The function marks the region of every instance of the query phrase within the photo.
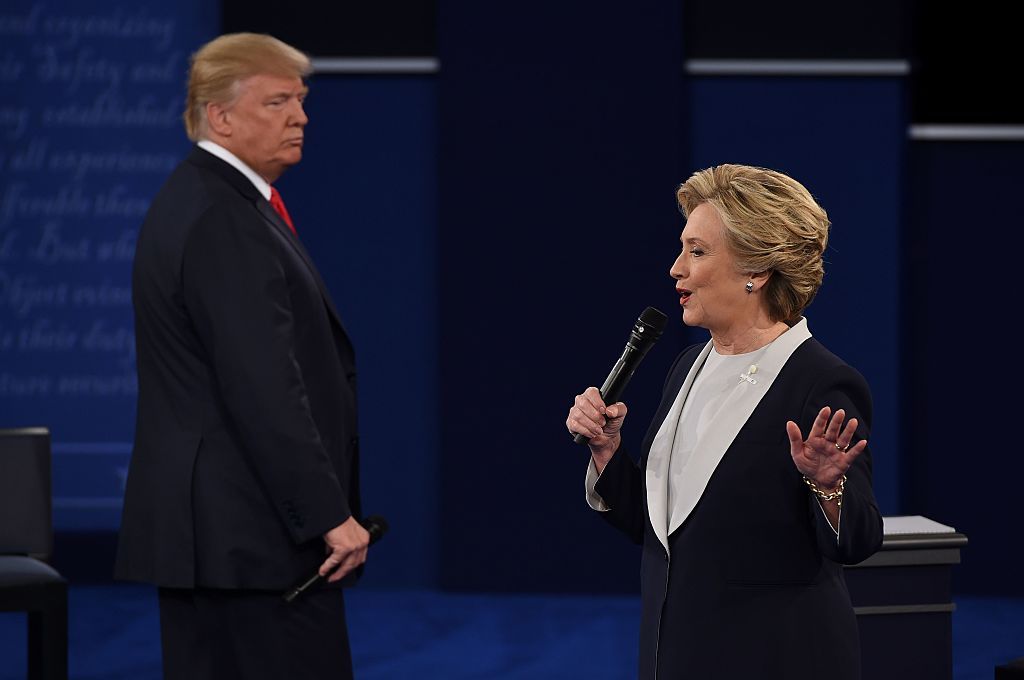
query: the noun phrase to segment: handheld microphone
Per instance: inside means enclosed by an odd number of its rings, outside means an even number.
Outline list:
[[[654,307],[647,307],[641,314],[630,333],[628,340],[622,354],[612,369],[599,391],[606,405],[616,403],[640,362],[657,340],[661,337],[667,321],[666,315]],[[576,444],[585,444],[589,442],[589,438],[577,432],[572,439]]]
[[[360,520],[359,523],[369,534],[369,545],[372,545],[380,539],[388,529],[388,522],[381,516],[373,515]],[[284,594],[283,598],[286,603],[291,603],[305,592],[327,580],[327,577],[319,575],[319,571],[302,583],[296,586]]]

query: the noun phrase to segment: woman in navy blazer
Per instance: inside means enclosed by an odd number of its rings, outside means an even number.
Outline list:
[[[587,502],[607,520],[642,545],[642,610],[639,675],[642,680],[680,678],[860,678],[858,630],[841,565],[861,561],[878,549],[882,540],[882,520],[872,492],[868,440],[872,408],[869,388],[861,375],[812,338],[802,314],[820,286],[830,221],[803,185],[778,172],[749,166],[722,165],[695,173],[676,193],[687,222],[681,236],[682,251],[670,270],[680,297],[683,323],[708,329],[712,340],[681,352],[668,374],[661,404],[641,447],[639,464],[622,449],[620,431],[628,408],[621,402],[607,406],[594,386],[577,396],[566,421],[569,431],[590,437]]]

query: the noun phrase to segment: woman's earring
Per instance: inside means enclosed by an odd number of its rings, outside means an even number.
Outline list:
[[[748,294],[753,292],[754,287],[754,283],[752,281],[748,281],[745,285],[745,289]]]

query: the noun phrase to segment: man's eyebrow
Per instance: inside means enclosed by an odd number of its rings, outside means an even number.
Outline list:
[[[269,93],[266,99],[273,99],[281,97],[288,98],[294,96],[306,96],[309,91],[309,87],[305,87],[297,92],[290,90],[283,90]]]

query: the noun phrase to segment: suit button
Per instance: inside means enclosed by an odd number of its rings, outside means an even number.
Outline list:
[[[350,438],[350,444],[354,447],[358,446],[359,442],[359,438],[358,436],[354,436]]]

